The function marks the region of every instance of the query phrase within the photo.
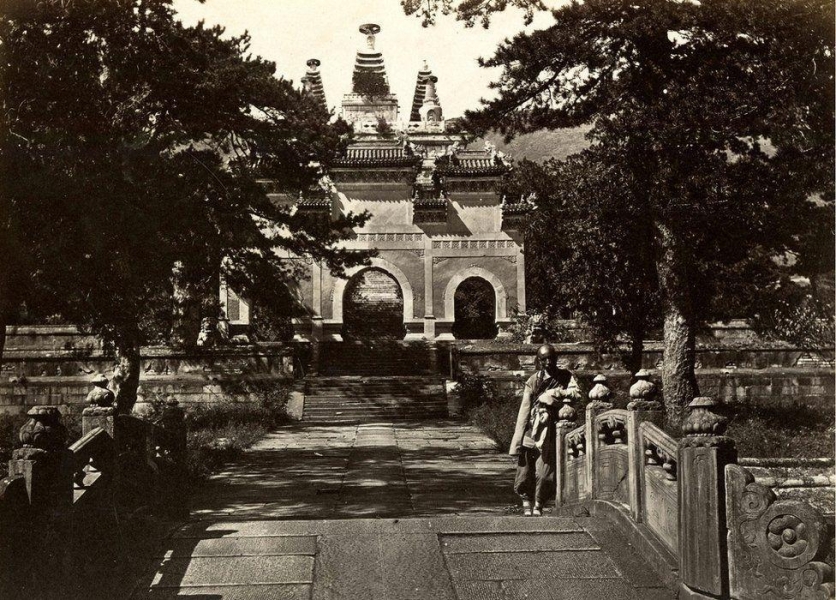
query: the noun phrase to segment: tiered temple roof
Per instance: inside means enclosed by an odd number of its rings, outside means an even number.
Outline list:
[[[349,146],[344,156],[334,162],[334,166],[363,166],[367,167],[380,166],[412,166],[421,159],[410,152],[402,145],[392,145],[378,146]]]

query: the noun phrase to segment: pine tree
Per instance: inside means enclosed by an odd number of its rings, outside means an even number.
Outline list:
[[[546,29],[520,34],[502,44],[484,66],[503,69],[494,87],[498,95],[468,117],[471,130],[498,129],[509,137],[536,130],[588,125],[592,151],[586,166],[604,173],[617,169],[629,188],[630,205],[620,218],[628,230],[644,229],[631,235],[634,244],[652,249],[664,323],[663,385],[670,421],[677,422],[683,406],[698,393],[694,370],[695,331],[708,317],[754,315],[764,304],[760,298],[787,280],[781,268],[792,261],[812,270],[830,262],[833,252],[834,76],[833,2],[817,0],[589,0],[572,2],[552,12],[556,23]],[[427,3],[429,9],[453,11],[467,20],[513,5],[538,8],[532,1]],[[824,252],[810,252],[810,239],[825,245]],[[612,190],[601,187],[604,197],[613,198]],[[591,231],[602,245],[607,239]]]
[[[271,180],[270,192],[296,195],[316,185],[321,168],[345,142],[345,124],[328,125],[328,115],[315,101],[275,75],[275,65],[249,54],[249,36],[225,37],[222,27],[184,26],[175,17],[170,0],[76,0],[72,2],[13,0],[0,6],[3,96],[0,129],[0,245],[0,332],[21,299],[44,315],[55,313],[95,333],[116,350],[123,372],[117,400],[121,410],[129,410],[136,398],[141,344],[166,338],[172,326],[172,290],[184,302],[198,290],[216,290],[219,270],[238,290],[253,297],[268,294],[291,303],[289,286],[297,272],[278,252],[320,259],[337,272],[364,259],[334,246],[363,218],[349,215],[324,227],[313,225],[270,197],[261,180]]]

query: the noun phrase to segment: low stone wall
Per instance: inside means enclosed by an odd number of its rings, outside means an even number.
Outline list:
[[[725,403],[746,402],[780,406],[807,405],[831,410],[836,396],[834,381],[833,350],[817,351],[785,347],[752,346],[747,348],[714,346],[699,348],[697,352],[697,378],[702,394],[712,396]],[[484,345],[461,345],[454,350],[454,367],[457,373],[479,374],[493,379],[501,389],[520,393],[525,378],[533,372],[537,345]],[[588,391],[593,377],[600,372],[606,375],[617,405],[626,405],[632,375],[623,368],[619,355],[596,356],[589,345],[556,345],[559,352],[559,364],[575,372],[584,391]],[[643,365],[658,383],[662,379],[660,373],[662,350],[658,344],[650,344],[644,356]]]
[[[298,345],[268,343],[259,345],[227,346],[188,354],[165,347],[147,347],[142,349],[141,375],[138,401],[174,397],[184,405],[225,400],[255,398],[254,387],[273,381],[287,382],[304,373],[306,349]],[[100,373],[112,380],[115,358],[104,353],[94,339],[77,333],[74,328],[31,328],[10,337],[0,370],[0,413],[21,413],[36,405],[72,406],[84,403],[93,376]]]

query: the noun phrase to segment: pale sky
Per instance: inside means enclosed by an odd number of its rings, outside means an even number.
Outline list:
[[[511,37],[524,28],[523,13],[515,8],[493,16],[491,26],[487,31],[478,25],[469,29],[452,16],[438,18],[436,26],[423,28],[418,17],[404,15],[399,0],[207,0],[203,5],[194,0],[175,0],[174,7],[183,22],[190,25],[202,19],[209,25],[220,24],[233,36],[248,30],[252,38],[252,52],[276,63],[278,75],[291,79],[298,85],[307,68],[305,63],[310,57],[322,60],[321,71],[329,108],[339,107],[344,93],[349,93],[356,50],[366,43],[357,28],[364,23],[377,23],[382,27],[375,46],[383,54],[391,89],[398,96],[401,120],[408,117],[418,70],[425,58],[438,79],[437,90],[445,117],[461,116],[465,109],[476,108],[480,97],[489,96],[488,83],[498,75],[498,71],[479,68],[477,57],[489,57],[504,38]],[[554,21],[549,13],[539,13],[535,19],[532,28],[545,28]]]

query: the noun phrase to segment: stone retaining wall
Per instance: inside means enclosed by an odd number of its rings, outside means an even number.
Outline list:
[[[739,347],[701,347],[697,352],[697,376],[702,394],[712,396],[725,403],[748,402],[778,406],[808,405],[832,410],[836,396],[832,350],[816,351],[785,347]],[[457,373],[477,373],[494,379],[500,388],[520,394],[524,380],[534,369],[533,359],[537,345],[505,345],[492,348],[485,345],[459,346],[454,353]],[[576,372],[581,386],[589,390],[592,378],[599,373],[605,374],[618,402],[626,405],[631,374],[623,369],[619,355],[608,355],[598,358],[588,345],[556,345],[560,353],[559,364]],[[661,381],[661,348],[651,344],[645,354],[643,364],[657,382]]]
[[[299,359],[307,354],[300,345],[268,344],[229,346],[189,353],[180,352],[166,347],[147,347],[142,349],[141,375],[138,401],[160,399],[172,396],[185,405],[231,399],[248,399],[254,397],[253,388],[271,382],[287,382],[304,372],[305,364]],[[90,381],[95,374],[102,373],[112,380],[115,358],[104,353],[95,339],[78,333],[73,327],[28,327],[15,329],[9,337],[0,372],[0,413],[24,412],[33,405],[82,405],[91,386]]]

